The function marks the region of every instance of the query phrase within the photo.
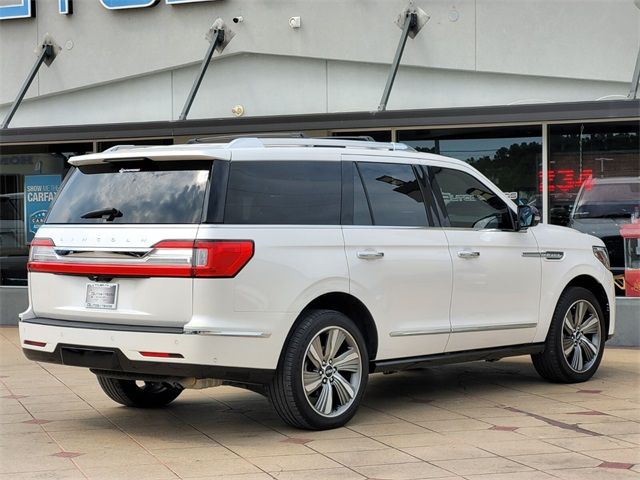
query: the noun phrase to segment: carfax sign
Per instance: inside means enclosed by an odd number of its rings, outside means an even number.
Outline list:
[[[60,185],[61,179],[61,175],[30,175],[24,177],[24,193],[25,215],[26,241],[30,243],[40,225],[43,223],[49,208],[57,192]]]

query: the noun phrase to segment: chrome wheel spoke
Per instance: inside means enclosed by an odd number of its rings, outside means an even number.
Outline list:
[[[587,304],[583,301],[581,301],[577,303],[576,307],[576,311],[574,317],[574,326],[577,330],[581,327],[587,308]]]
[[[579,343],[582,345],[587,361],[589,361],[597,355],[599,350],[593,343],[586,338],[582,336]]]
[[[563,337],[563,346],[564,356],[568,358],[574,346],[573,340],[569,337]]]
[[[597,332],[597,326],[598,328],[599,319],[594,315],[590,316],[583,322],[581,330],[583,334],[592,334]]]
[[[583,355],[582,350],[580,346],[576,345],[573,351],[573,355],[571,365],[574,370],[578,371],[582,371],[583,367]]]
[[[311,343],[309,346],[307,356],[317,369],[321,369],[323,360],[322,354],[322,350],[323,352],[321,341],[318,335]]]
[[[564,325],[569,331],[571,333],[575,332],[574,316],[570,308],[569,311],[566,313],[564,321]]]
[[[340,347],[346,338],[346,336],[343,331],[335,328],[329,331],[327,338],[324,360],[328,361],[333,359],[337,353]]]
[[[320,394],[316,403],[315,408],[323,414],[328,415],[332,412],[333,408],[333,391],[332,384],[329,382],[323,384]]]
[[[334,375],[334,387],[336,390],[341,405],[346,405],[354,397],[355,393],[350,383],[340,374],[336,372]]]
[[[304,380],[304,387],[307,394],[310,394],[317,390],[322,383],[322,375],[318,372],[304,372],[303,376]]]
[[[333,366],[339,371],[357,372],[360,368],[360,355],[352,348],[350,348],[333,360]]]

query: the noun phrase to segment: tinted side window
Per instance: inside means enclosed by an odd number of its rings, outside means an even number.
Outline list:
[[[370,209],[360,174],[357,168],[354,167],[353,172],[353,195],[354,199],[353,210],[354,210],[353,221],[353,225],[372,225],[372,221]]]
[[[467,173],[453,169],[437,167],[431,167],[434,178],[432,186],[436,195],[440,192],[445,209],[452,227],[481,229],[487,228],[508,229],[514,228],[511,212],[505,202],[473,176]]]
[[[341,169],[340,162],[326,161],[231,161],[224,219],[225,224],[281,224],[316,225],[340,225],[341,189]]]
[[[357,163],[365,187],[370,206],[374,224],[388,226],[427,226],[427,219],[422,192],[412,169],[410,165],[379,163]]]

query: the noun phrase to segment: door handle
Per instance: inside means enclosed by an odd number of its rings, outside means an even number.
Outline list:
[[[475,251],[463,250],[457,252],[458,257],[463,258],[475,258],[480,256],[480,251]]]
[[[369,260],[382,258],[384,257],[384,253],[379,251],[368,249],[366,250],[357,252],[357,257],[361,259]]]

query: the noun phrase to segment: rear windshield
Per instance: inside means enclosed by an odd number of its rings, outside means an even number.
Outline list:
[[[200,222],[212,165],[210,161],[155,162],[146,160],[86,166],[74,169],[66,181],[48,215],[46,224],[93,224],[97,223],[140,224],[192,224]]]

